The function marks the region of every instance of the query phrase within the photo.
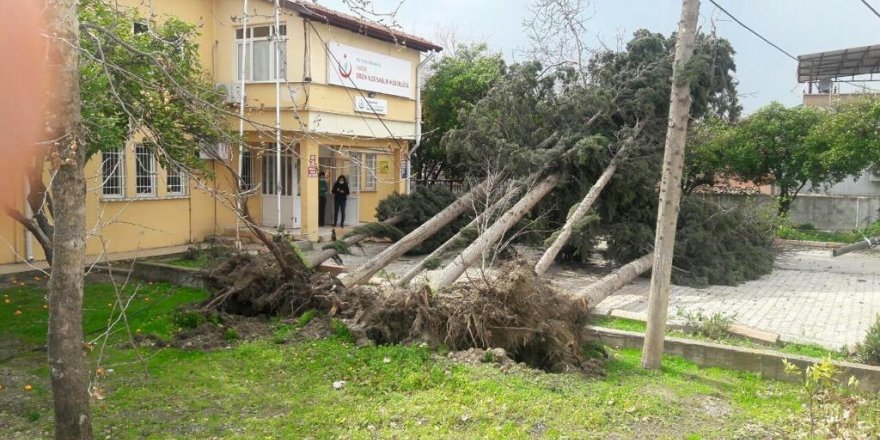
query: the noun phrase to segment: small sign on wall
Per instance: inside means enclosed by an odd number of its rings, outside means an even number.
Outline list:
[[[318,176],[318,164],[316,155],[309,155],[308,176],[309,178],[313,178]]]
[[[374,98],[369,98],[361,96],[355,96],[355,112],[370,113],[381,115],[387,115],[388,109],[388,101],[386,100]]]
[[[378,164],[378,170],[379,174],[381,174],[385,175],[390,174],[390,168],[391,170],[390,162],[387,160],[380,160]]]

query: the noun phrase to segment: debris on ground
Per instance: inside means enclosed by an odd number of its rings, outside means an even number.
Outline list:
[[[586,322],[588,309],[586,302],[558,292],[537,277],[527,261],[520,259],[507,263],[495,278],[456,284],[433,293],[425,287],[406,289],[385,289],[367,286],[346,288],[335,278],[324,273],[310,272],[302,274],[303,282],[287,282],[268,255],[236,254],[204,275],[208,287],[216,294],[202,306],[202,313],[238,315],[265,320],[270,317],[293,318],[312,308],[349,326],[353,340],[360,345],[376,344],[425,343],[435,347],[444,346],[454,350],[503,348],[509,358],[536,368],[554,372],[579,371],[590,373],[601,368],[601,363],[584,354],[583,326]],[[201,345],[222,341],[227,333],[213,331],[211,342],[201,341],[201,333],[192,344]],[[216,301],[218,295],[224,295],[223,301]],[[183,337],[193,336],[185,332]]]

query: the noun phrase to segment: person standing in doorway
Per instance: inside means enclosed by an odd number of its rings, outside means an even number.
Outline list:
[[[326,174],[323,170],[319,174],[319,184],[318,188],[319,192],[319,226],[321,227],[325,226],[326,220],[326,209],[327,195],[329,191],[329,184],[327,180]]]
[[[333,226],[336,227],[337,223],[344,229],[345,213],[347,198],[350,192],[346,177],[344,175],[340,175],[332,188],[332,192],[334,196],[334,221]]]

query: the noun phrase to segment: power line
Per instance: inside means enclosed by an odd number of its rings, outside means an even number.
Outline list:
[[[708,1],[715,6],[730,18],[738,24],[768,44],[772,46],[785,55],[793,60],[798,61],[798,58],[794,56],[766,38],[742,22],[721,6],[713,0]]]
[[[880,18],[880,12],[879,12],[870,4],[865,0],[861,0],[862,3],[868,8],[879,18]]]
[[[714,0],[707,0],[738,24],[762,40],[776,49],[789,58],[795,61],[800,61],[798,58],[763,36],[745,24],[725,9]],[[844,83],[867,90],[878,92],[878,90],[862,85],[856,84],[852,82],[843,80],[837,80],[840,82]],[[880,17],[880,13],[864,0],[860,0],[869,8]]]

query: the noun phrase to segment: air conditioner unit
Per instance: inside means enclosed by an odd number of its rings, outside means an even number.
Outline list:
[[[215,91],[222,95],[225,103],[230,104],[236,104],[240,103],[242,96],[242,87],[240,83],[223,83],[215,85]]]
[[[231,149],[229,145],[225,143],[216,143],[218,144],[209,145],[202,147],[199,153],[199,158],[205,160],[218,160],[225,161],[230,159],[231,155]]]

